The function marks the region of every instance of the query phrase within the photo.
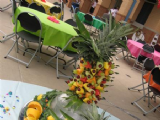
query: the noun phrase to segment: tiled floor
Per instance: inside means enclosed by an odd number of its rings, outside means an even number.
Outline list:
[[[142,93],[138,92],[129,91],[128,88],[129,87],[133,86],[141,82],[141,73],[135,70],[131,70],[131,65],[129,65],[126,61],[122,60],[117,60],[119,61],[114,60],[114,62],[120,66],[119,68],[115,69],[115,71],[121,73],[118,75],[114,75],[115,79],[113,83],[108,83],[111,85],[115,85],[107,88],[108,92],[103,94],[103,96],[108,100],[99,102],[99,106],[115,116],[121,119],[122,120],[160,120],[160,114],[158,111],[155,113],[151,113],[144,117],[141,110],[140,110],[135,106],[131,105],[131,102],[137,99],[142,96]],[[0,43],[0,79],[12,80],[25,82],[43,86],[64,91],[68,88],[65,82],[65,79],[57,79],[56,76],[56,70],[52,67],[45,65],[45,62],[50,58],[42,54],[42,60],[39,62],[36,61],[36,59],[33,60],[29,68],[27,69],[24,65],[10,59],[4,59],[4,57],[13,43],[13,42],[14,41],[10,40],[3,43]],[[2,31],[7,34],[11,33],[13,28],[13,26],[11,20],[11,9],[8,10],[4,12],[0,12],[0,39],[1,39],[3,34],[1,32]],[[15,57],[21,58],[27,61],[29,56],[24,57],[22,54],[17,54],[14,49],[12,53]],[[71,18],[70,17],[69,9],[65,5],[65,19]],[[8,4],[10,0],[0,0],[0,7],[2,7]],[[147,110],[150,110],[147,106],[147,102],[140,101],[139,104]],[[74,68],[70,67],[65,71],[61,69],[62,71],[63,72],[69,75],[73,69]],[[47,51],[45,45],[43,49],[43,50],[47,52],[54,53],[54,51],[50,49]],[[55,0],[47,0],[51,2],[57,1]],[[160,99],[157,99],[157,103],[159,102],[160,104]],[[129,75],[130,77],[126,76]],[[130,62],[133,63],[133,61]]]

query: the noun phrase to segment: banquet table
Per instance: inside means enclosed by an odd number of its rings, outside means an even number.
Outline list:
[[[20,120],[22,119],[18,119],[18,117],[22,108],[23,108],[25,104],[32,100],[35,96],[40,94],[44,94],[49,91],[52,91],[52,89],[36,85],[26,83],[18,81],[5,80],[1,80],[0,78],[0,120]],[[110,118],[107,120],[121,120],[119,119],[107,112],[106,111],[105,116],[109,116],[110,114]],[[5,107],[8,107],[9,109],[9,111],[5,112],[3,111]],[[101,113],[104,111],[100,108],[98,108],[98,112]]]
[[[160,91],[160,85],[156,84],[153,80],[153,76],[151,74],[150,86],[151,86],[155,88]],[[151,73],[151,71],[149,72],[142,77],[147,81],[145,82],[149,82],[149,78]]]
[[[72,26],[60,20],[58,21],[61,23],[57,24],[47,19],[48,15],[45,14],[35,10],[29,8],[23,7],[17,7],[16,11],[15,12],[15,19],[18,15],[19,14],[23,12],[29,12],[34,14],[40,19],[42,26],[42,38],[44,39],[43,41],[43,45],[51,46],[55,46],[58,47],[63,48],[72,37],[77,36],[77,33]],[[71,43],[66,49],[67,50],[71,51],[76,52],[76,49],[72,47]],[[20,25],[18,25],[17,30],[18,32],[24,30]],[[35,32],[37,33],[31,33],[36,35],[38,36],[39,35],[39,31]],[[20,24],[19,22],[18,24]]]
[[[98,29],[102,30],[104,28],[102,27],[106,25],[106,23],[100,20],[95,18],[94,16],[93,18],[93,28],[94,26],[97,30]],[[77,15],[79,19],[83,22],[84,22],[85,18],[84,20],[85,13],[81,12],[78,12]]]
[[[140,43],[132,40],[128,40],[127,42],[127,46],[130,52],[133,56],[137,58],[139,54],[139,53],[143,48],[142,49],[143,45],[143,44]],[[152,52],[153,56],[153,58],[155,65],[160,65],[160,53],[155,50],[153,54]],[[142,52],[141,54],[147,57],[151,57],[151,54],[147,53],[143,51]]]
[[[43,2],[40,0],[26,0],[30,5],[32,2],[32,1],[43,6],[45,10],[46,14],[51,15],[50,11],[48,10],[52,7],[55,6],[57,6],[52,3],[45,1],[47,2]],[[60,13],[57,17],[59,20],[61,18],[61,14]],[[57,7],[59,7],[58,5]]]

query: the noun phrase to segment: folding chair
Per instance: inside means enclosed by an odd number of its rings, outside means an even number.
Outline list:
[[[36,10],[43,13],[46,13],[44,7],[42,5],[38,5],[35,3],[31,3],[28,7],[32,9]]]
[[[60,7],[61,9],[61,16],[60,20],[64,21],[63,20],[64,16],[64,4],[63,0],[61,0],[61,3],[55,2],[53,4]]]
[[[12,3],[11,7],[12,5],[12,13],[13,21],[13,25],[15,23],[15,19],[14,14],[17,7],[16,4],[16,0],[11,0],[11,5]],[[3,36],[3,40],[0,40],[0,42],[4,42],[14,37],[15,35],[15,33],[13,33]]]
[[[136,86],[128,88],[128,90],[134,90],[143,91],[143,95],[145,95],[145,91],[144,84],[146,84],[146,82],[144,82],[143,77],[145,73],[144,71],[151,71],[155,66],[153,59],[148,58],[147,57],[144,61],[142,69],[142,83]],[[138,89],[136,88],[140,86],[144,87],[142,88],[144,89]],[[145,102],[145,97],[144,100]]]
[[[147,43],[146,42],[140,39],[138,40],[136,41],[143,44],[143,45]]]
[[[160,85],[160,78],[159,80],[160,76],[160,70],[157,66],[156,68],[154,68],[151,72],[148,83],[148,93],[143,96],[130,104],[134,105],[132,104],[134,104],[143,111],[143,115],[146,116],[146,114],[147,114],[154,111],[154,113],[157,109],[158,108],[160,107],[160,103],[156,106],[154,106],[152,105],[150,100],[151,100],[150,94],[152,91],[153,95],[152,97],[154,97],[156,103],[156,97],[159,97],[160,99],[160,91],[159,91],[155,88],[150,85],[151,81],[151,75],[153,78],[153,82],[157,84],[158,85]],[[145,97],[148,97],[148,107],[150,107],[150,104],[153,108],[151,110],[147,111],[144,110],[137,102],[141,100],[141,99]],[[160,112],[159,109],[158,111]]]
[[[61,19],[63,22],[64,16],[64,4],[63,0],[61,2],[61,7],[60,5],[61,9]]]
[[[73,14],[71,11],[71,19],[67,19],[65,22],[70,25],[74,27],[77,27],[77,24],[75,18],[75,13],[76,15],[75,10],[73,6],[70,7],[73,9]]]
[[[49,9],[49,10],[52,15],[56,16],[57,19],[58,17],[58,16],[61,12],[61,8],[56,6],[54,6]]]
[[[76,37],[71,38],[63,48],[58,50],[56,55],[49,60],[48,61],[46,64],[46,65],[52,62],[53,59],[56,58],[56,69],[57,79],[59,79],[59,77],[73,78],[70,76],[59,74],[58,64],[59,56],[61,53],[68,56],[68,57],[72,57],[72,59],[68,61],[66,65],[63,65],[63,67],[64,69],[73,63],[75,63],[75,67],[76,65],[76,63],[79,58],[79,56],[77,52],[66,51],[65,49],[67,48],[70,43],[72,46],[73,47],[76,49],[75,43],[76,44],[78,43],[74,41],[75,39],[79,37],[80,36],[76,36]]]
[[[115,56],[116,60],[122,59],[123,58],[125,59],[127,57],[127,55],[126,56],[124,52],[128,52],[128,51],[126,51],[126,49],[123,48],[120,48],[120,50],[119,51],[117,51],[116,56]],[[125,44],[127,44],[127,40],[128,40],[126,36],[125,37],[119,39],[125,41]],[[122,53],[123,56],[120,58],[117,57],[118,54]],[[128,54],[128,53],[127,54]]]
[[[20,62],[26,65],[26,68],[28,68],[31,62],[35,56],[38,51],[40,56],[40,50],[42,39],[41,37],[42,33],[42,26],[40,21],[39,18],[35,17],[37,16],[32,13],[28,12],[22,12],[24,13],[20,13],[17,17],[15,22],[15,26],[16,40],[9,51],[5,57],[6,58],[8,57]],[[13,49],[16,44],[17,48],[17,52],[18,54],[19,50],[24,52],[27,53],[28,53],[32,56],[28,63],[21,60],[10,55],[9,55],[10,53]],[[29,52],[25,49],[26,50],[21,50],[18,45],[18,41],[20,37],[21,38],[24,46],[24,48],[26,48],[24,40],[28,41],[29,42],[38,43],[38,46],[36,50],[33,54]],[[18,20],[20,24],[24,29],[26,29],[22,31],[18,32],[17,29],[19,25],[18,22]],[[30,32],[34,32],[34,33],[36,32],[39,31],[39,36],[36,36],[30,33],[28,33]],[[29,31],[27,33],[25,30],[26,30]],[[39,57],[37,56],[38,57],[38,61],[39,61]]]
[[[143,49],[141,49],[141,51],[139,52],[139,54],[137,58],[135,61],[134,65],[133,66],[132,69],[136,69],[136,70],[139,70],[142,71],[142,69],[138,69],[137,67],[139,66],[139,67],[142,67],[142,65],[145,59],[146,59],[146,57],[142,55],[142,52],[146,52],[146,53],[150,54],[150,57],[147,57],[152,59],[153,58],[153,54],[152,53],[154,53],[154,48],[152,46],[150,46],[148,44],[146,44],[143,46]],[[136,67],[136,66],[138,66]]]
[[[2,8],[0,6],[0,11],[2,12],[6,10],[7,10],[12,7],[12,1],[11,3]],[[11,1],[13,0],[9,0]]]
[[[26,0],[20,0],[20,6],[26,7],[30,6],[29,5],[28,1],[27,3]]]
[[[156,44],[154,47],[154,49],[158,52],[160,52],[160,45]]]
[[[80,10],[77,6],[75,9],[75,13],[79,12]]]

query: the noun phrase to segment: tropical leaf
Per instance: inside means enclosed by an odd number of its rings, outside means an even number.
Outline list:
[[[79,35],[82,36],[83,40],[80,41],[78,45],[77,43],[77,48],[78,52],[82,58],[83,57],[86,61],[92,62],[103,61],[107,61],[112,60],[113,55],[114,56],[117,49],[118,48],[123,48],[127,49],[126,42],[125,44],[124,40],[120,40],[120,38],[124,38],[123,37],[133,33],[137,30],[132,30],[134,29],[130,27],[132,26],[124,21],[116,22],[116,20],[114,19],[112,19],[112,15],[110,13],[109,20],[110,21],[106,20],[106,24],[107,25],[103,26],[103,31],[98,34],[100,35],[96,38],[92,37],[90,37],[89,33],[79,19],[77,15],[76,16],[76,20],[78,27],[79,31]]]
[[[90,38],[90,34],[89,33],[82,23],[79,19],[76,13],[75,15],[76,21],[80,34],[87,38]]]
[[[59,111],[61,112],[65,119],[70,120],[75,120],[67,114],[61,110]]]

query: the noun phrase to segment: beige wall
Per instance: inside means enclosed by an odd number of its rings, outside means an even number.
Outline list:
[[[112,0],[98,0],[98,4],[106,8],[109,8],[111,1]]]
[[[152,11],[147,20],[145,24],[145,26],[150,28],[156,31],[157,33],[159,30],[159,34],[160,32],[159,28],[160,30],[160,11],[157,7],[157,5],[155,5]]]
[[[124,16],[126,16],[133,2],[133,0],[122,0],[122,3],[120,8],[118,12],[120,14]]]
[[[110,9],[114,8],[115,4],[116,4],[116,0],[111,0],[111,2],[109,8]]]

